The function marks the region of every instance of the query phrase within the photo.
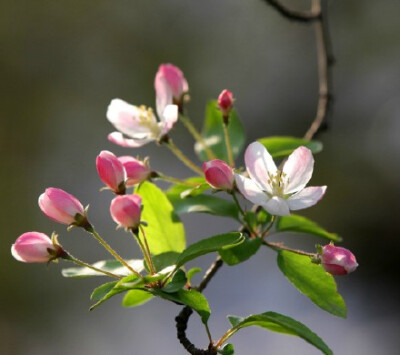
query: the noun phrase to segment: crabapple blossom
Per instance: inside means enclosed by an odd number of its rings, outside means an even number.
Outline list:
[[[32,263],[36,263],[47,262],[53,259],[58,254],[62,251],[61,247],[53,244],[51,240],[46,234],[38,232],[27,232],[18,237],[14,244],[13,244],[11,248],[11,252],[14,258],[19,261],[23,262]]]
[[[218,106],[224,117],[229,116],[229,114],[233,106],[234,99],[231,91],[224,89],[220,94],[218,98]]]
[[[325,270],[329,273],[333,275],[344,275],[355,271],[358,266],[355,256],[347,249],[342,247],[337,247],[332,244],[323,246],[322,248],[321,263]]]
[[[152,141],[158,141],[169,132],[178,118],[178,107],[167,103],[167,97],[161,102],[157,104],[157,110],[160,121],[157,120],[152,109],[144,106],[137,107],[126,102],[120,99],[115,99],[111,101],[107,111],[107,118],[114,126],[119,131],[108,134],[108,139],[115,144],[125,147],[140,147]],[[125,138],[124,135],[125,135],[131,138]]]
[[[102,151],[97,157],[96,162],[96,166],[100,179],[113,191],[118,194],[125,193],[125,187],[126,173],[123,165],[121,161],[112,153],[108,151]]]
[[[45,215],[51,219],[59,223],[70,225],[79,222],[85,215],[85,211],[82,205],[77,198],[61,189],[55,188],[47,188],[43,194],[39,198],[38,202],[40,208]]]
[[[236,185],[245,198],[257,205],[262,206],[265,210],[271,214],[280,216],[289,215],[291,210],[300,210],[314,205],[324,196],[327,186],[305,187],[311,178],[313,170],[314,160],[311,151],[307,148],[303,146],[296,149],[288,158],[281,172],[276,166],[271,156],[265,147],[260,142],[255,142],[249,145],[245,153],[245,160],[246,168],[250,178],[247,178],[242,175],[235,174]]]
[[[126,172],[127,178],[126,184],[125,182],[126,187],[131,187],[135,185],[148,179],[151,173],[151,171],[146,161],[142,161],[130,156],[122,156],[117,158],[122,164]]]
[[[175,103],[179,105],[181,101],[182,95],[189,91],[188,84],[181,70],[177,67],[172,64],[166,63],[160,65],[156,75],[154,84],[156,92],[157,99],[162,98],[168,97],[172,99],[171,103]]]
[[[141,209],[141,197],[136,194],[128,195],[118,196],[113,199],[110,206],[110,211],[112,219],[120,226],[127,228],[134,229],[138,227],[140,223]]]
[[[232,190],[234,186],[234,176],[233,169],[225,162],[221,160],[215,160],[204,162],[203,165],[203,169],[206,181],[210,185],[215,189],[224,190]]]

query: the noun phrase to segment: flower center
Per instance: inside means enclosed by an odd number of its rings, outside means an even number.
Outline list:
[[[138,117],[141,125],[148,128],[151,132],[154,137],[158,136],[160,132],[160,128],[156,121],[154,117],[153,109],[149,107],[148,109],[145,105],[142,105],[138,107],[139,112]]]
[[[278,170],[276,174],[275,175],[269,174],[269,177],[267,181],[271,188],[273,196],[277,196],[284,197],[284,193],[285,181],[286,174],[281,171]]]

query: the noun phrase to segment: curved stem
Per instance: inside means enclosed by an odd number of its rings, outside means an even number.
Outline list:
[[[188,116],[181,114],[180,119],[185,126],[192,135],[197,142],[201,145],[206,153],[208,159],[211,160],[216,159],[216,157],[211,149],[206,143],[204,139],[199,132],[195,127]]]
[[[238,200],[236,195],[235,191],[231,191],[233,192],[231,194],[242,216],[245,217],[245,213]]]
[[[150,269],[152,274],[154,274],[156,273],[156,269],[152,260],[150,249],[148,244],[144,229],[142,225],[139,225],[139,228],[143,236],[144,243],[145,247],[145,249],[147,252],[148,261],[148,265]],[[138,234],[138,239],[142,245],[140,239]]]
[[[230,123],[225,123],[224,121],[223,125],[223,129],[224,133],[225,142],[228,158],[229,165],[233,168],[235,167],[235,165],[230,140],[228,129],[228,124]]]
[[[282,243],[275,243],[271,242],[263,241],[263,244],[275,250],[286,250],[297,254],[302,255],[313,257],[317,256],[316,255],[316,253],[310,253],[300,250],[291,248],[286,246]]]
[[[200,175],[204,175],[202,169],[193,163],[179,148],[175,145],[171,139],[168,139],[165,143],[166,145],[177,157],[180,160],[189,168],[195,172]]]
[[[91,269],[95,271],[114,278],[121,279],[122,277],[104,270],[94,267],[94,266],[80,260],[68,253],[65,253],[67,254],[61,257],[64,259],[70,261],[80,266],[86,267]]]
[[[184,180],[169,176],[163,174],[158,172],[154,172],[155,174],[155,176],[151,178],[153,178],[158,179],[173,183],[177,184],[184,185],[192,187],[196,187],[200,184],[194,183],[192,183]]]
[[[96,232],[92,225],[87,225],[89,226],[85,226],[85,230],[95,237],[94,238],[110,253],[110,254],[114,256],[116,260],[117,260],[127,268],[134,274],[139,278],[142,278],[142,275],[131,267],[111,246]]]
[[[317,20],[320,16],[320,12],[312,11],[302,11],[294,10],[283,4],[280,1],[276,0],[265,0],[268,4],[275,8],[280,14],[287,18],[287,19],[305,23]]]

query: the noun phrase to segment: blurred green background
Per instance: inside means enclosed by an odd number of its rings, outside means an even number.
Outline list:
[[[209,0],[53,1],[3,0],[0,4],[0,141],[2,165],[1,171],[0,296],[0,353],[9,355],[136,354],[185,354],[176,338],[173,320],[179,310],[178,306],[157,300],[137,309],[123,309],[117,297],[89,314],[89,295],[101,280],[71,280],[60,277],[60,265],[28,265],[12,260],[9,246],[25,231],[59,232],[62,244],[77,256],[90,262],[106,257],[97,243],[81,231],[66,232],[63,227],[46,219],[37,207],[37,198],[48,185],[63,188],[91,206],[90,217],[103,236],[127,257],[140,255],[131,239],[122,232],[116,232],[108,211],[111,193],[98,191],[102,186],[95,169],[95,156],[105,148],[119,154],[150,155],[153,169],[178,177],[190,176],[190,171],[180,166],[170,152],[153,144],[132,152],[113,145],[105,138],[113,129],[104,116],[111,98],[120,97],[134,104],[154,105],[153,79],[160,62],[172,62],[181,68],[189,82],[191,97],[189,112],[196,125],[201,126],[205,103],[225,88],[232,90],[250,142],[263,135],[303,135],[315,113],[317,98],[316,55],[313,26],[289,22],[260,0]],[[227,328],[226,314],[244,315],[272,310],[294,317],[316,331],[337,354],[395,354],[399,347],[399,289],[397,265],[400,248],[399,228],[400,130],[400,1],[347,0],[330,2],[330,26],[337,63],[333,71],[335,104],[328,130],[319,136],[326,149],[316,156],[316,168],[312,181],[314,185],[328,184],[328,192],[321,204],[303,213],[345,238],[343,245],[354,251],[360,265],[356,273],[336,280],[348,306],[348,320],[339,319],[323,312],[295,290],[277,270],[274,252],[262,250],[250,261],[232,268],[224,267],[206,291],[212,311],[211,331],[218,338]],[[259,329],[246,329],[232,339],[238,354],[318,354],[312,347],[298,339],[269,333]],[[237,227],[230,220],[202,215],[184,216],[189,244],[205,236]],[[179,123],[173,133],[174,140],[194,158],[191,138]],[[190,338],[198,345],[206,345],[206,334],[194,316],[189,325]],[[291,245],[311,249],[316,239],[291,235],[285,240]],[[308,7],[308,1],[287,1],[299,9]],[[213,256],[202,258],[197,264],[206,268]]]

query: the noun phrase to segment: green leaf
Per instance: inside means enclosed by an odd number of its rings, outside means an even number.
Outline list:
[[[189,261],[194,259],[202,255],[218,251],[236,246],[244,241],[244,237],[242,233],[236,232],[229,233],[218,235],[208,238],[202,240],[198,242],[191,245],[182,252],[177,260],[176,264],[176,268],[180,267]]]
[[[197,291],[193,289],[189,290],[180,290],[174,293],[166,293],[161,290],[157,289],[152,289],[148,291],[157,296],[167,300],[180,304],[187,305],[198,313],[203,323],[206,325],[211,313],[208,302],[204,295]]]
[[[234,355],[234,348],[232,344],[227,344],[222,348],[216,351],[219,352],[217,353],[224,355]]]
[[[196,268],[192,268],[187,271],[186,276],[188,281],[191,282],[192,279],[194,275],[202,271],[202,269],[198,267],[194,267]]]
[[[110,272],[118,276],[128,276],[131,272],[117,260],[105,260],[103,261],[99,261],[91,265],[97,268]],[[74,267],[62,269],[62,274],[64,277],[79,278],[83,278],[97,276],[106,276],[105,274],[95,271],[87,267]],[[133,260],[126,260],[129,265],[137,271],[140,272],[144,269],[143,260]]]
[[[98,301],[100,300],[113,289],[118,282],[119,281],[115,281],[111,282],[105,283],[96,288],[95,288],[90,297],[91,300],[94,301]]]
[[[293,284],[299,291],[309,297],[311,301],[324,310],[334,315],[346,318],[346,314],[347,312],[345,303],[342,297],[337,291],[337,287],[334,278],[330,274],[325,271],[321,265],[317,265],[311,262],[310,257],[301,255],[287,251],[280,251],[278,254],[278,266],[284,274]]]
[[[185,248],[185,234],[184,227],[169,201],[162,190],[161,190],[155,185],[149,182],[145,182],[140,185],[136,192],[142,197],[142,205],[144,206],[141,218],[143,221],[147,222],[148,226],[144,227],[146,232],[146,236],[151,253],[155,255],[171,251],[180,252]]]
[[[299,138],[284,136],[276,136],[272,137],[269,137],[258,139],[259,142],[264,145],[273,158],[280,158],[289,156],[295,149],[301,146],[304,146],[310,149],[314,154],[320,152],[323,147],[321,142],[314,140],[310,141]]]
[[[233,335],[234,333],[243,328],[250,326],[257,326],[276,332],[297,336],[303,339],[320,350],[325,354],[329,355],[333,354],[332,350],[326,345],[322,339],[303,324],[291,318],[275,312],[267,312],[261,314],[249,316],[245,318],[230,316],[229,319],[233,326],[229,336]]]
[[[168,252],[164,253],[152,256],[152,260],[157,272],[159,272],[169,266],[175,265],[177,259],[180,254],[181,253],[173,252]]]
[[[202,135],[206,143],[214,153],[218,159],[226,161],[228,160],[223,129],[223,119],[216,100],[208,101],[206,108],[204,125],[202,131]],[[228,132],[234,157],[237,157],[243,147],[245,140],[245,135],[243,126],[235,109],[233,109],[230,114]],[[195,150],[200,160],[205,161],[209,160],[201,144],[196,143]]]
[[[151,300],[154,296],[150,293],[146,291],[137,289],[139,290],[134,289],[127,292],[124,297],[122,301],[122,305],[125,307],[134,307],[139,306]]]
[[[187,279],[185,274],[184,271],[179,269],[174,275],[171,281],[164,287],[162,289],[163,292],[172,293],[176,292],[183,288],[187,282]]]
[[[276,224],[276,231],[281,232],[292,232],[310,234],[330,240],[335,241],[341,241],[342,239],[338,234],[330,233],[324,229],[316,223],[300,215],[293,214],[288,216],[279,217]]]
[[[252,239],[246,238],[243,243],[242,243],[237,246],[224,250],[219,250],[219,254],[224,262],[231,266],[242,262],[247,260],[258,251],[262,243],[262,239],[258,238]]]

